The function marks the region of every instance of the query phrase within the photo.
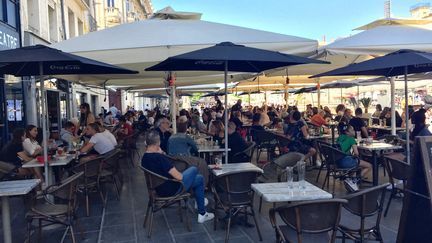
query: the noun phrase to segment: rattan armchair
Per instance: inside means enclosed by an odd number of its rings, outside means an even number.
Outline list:
[[[341,199],[329,199],[327,200],[319,200],[297,203],[270,209],[269,213],[270,221],[276,232],[276,242],[282,242],[286,243],[291,242],[288,238],[290,229],[295,231],[299,243],[303,242],[303,234],[318,234],[332,231],[329,242],[334,243],[341,215],[341,209],[342,205],[347,203],[347,200]],[[278,225],[276,218],[277,213],[285,224],[286,225]],[[325,242],[321,240],[318,242]]]
[[[153,223],[153,217],[154,213],[162,209],[170,206],[174,204],[178,204],[179,208],[180,221],[183,222],[183,217],[181,203],[184,202],[184,207],[186,214],[185,220],[187,230],[191,232],[191,226],[190,226],[187,207],[189,198],[191,197],[191,194],[185,190],[183,183],[174,179],[170,179],[157,174],[141,166],[140,167],[144,172],[149,198],[146,213],[143,225],[144,229],[146,226],[148,230],[148,238],[152,237],[151,236]],[[156,191],[156,188],[161,185],[168,181],[179,183],[181,188],[179,193],[171,196],[165,197],[159,196]],[[149,225],[146,225],[148,221]]]
[[[58,184],[47,187],[40,195],[36,195],[33,199],[30,211],[26,213],[27,229],[28,233],[27,242],[30,242],[30,235],[32,227],[32,222],[37,219],[38,221],[39,242],[41,239],[41,232],[43,227],[55,224],[65,225],[70,232],[72,242],[75,242],[74,227],[75,223],[78,224],[78,219],[76,216],[77,203],[76,196],[77,187],[79,180],[84,174],[84,172],[80,172],[69,177]]]

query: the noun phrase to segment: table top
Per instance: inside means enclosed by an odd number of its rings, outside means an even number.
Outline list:
[[[49,162],[49,166],[64,166],[68,164],[75,159],[75,155],[69,155],[62,157],[58,158],[54,158],[50,161]],[[41,163],[39,162],[35,159],[32,160],[22,165],[22,168],[29,168],[40,167],[44,167],[44,163]]]
[[[222,164],[219,169],[214,169],[215,165],[208,165],[208,167],[211,171],[211,173],[217,177],[225,174],[233,172],[250,171],[254,171],[258,172],[263,173],[263,170],[255,165],[251,163],[230,163],[228,164]]]
[[[393,129],[389,126],[380,126],[374,125],[367,128],[372,129],[376,129],[390,131]],[[405,130],[405,128],[397,127],[396,126],[396,131],[401,131]]]
[[[370,144],[360,143],[358,146],[358,148],[371,151],[386,150],[396,149],[400,149],[403,147],[396,145],[394,145],[382,142],[374,142]]]
[[[209,152],[207,153],[216,152],[224,152],[225,150],[225,148],[222,148],[218,146],[214,145],[210,146],[211,145],[198,145],[198,152],[200,153]],[[228,148],[228,152],[229,151],[232,149]]]
[[[331,199],[333,195],[312,184],[306,181],[305,182],[305,189],[299,189],[299,182],[292,182],[293,184],[292,188],[289,187],[287,182],[271,183],[262,183],[252,184],[252,189],[267,202],[287,202],[302,201],[324,199]]]
[[[28,193],[38,185],[41,181],[38,179],[29,179],[27,180],[21,180],[5,181],[1,181],[0,184],[0,197],[7,196],[9,196],[24,195]]]
[[[331,134],[324,134],[322,135],[310,135],[307,137],[305,138],[308,140],[324,139],[327,139],[332,138]]]

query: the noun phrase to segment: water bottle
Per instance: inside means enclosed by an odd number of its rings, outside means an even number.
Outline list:
[[[286,169],[287,179],[288,187],[291,189],[293,186],[293,167],[289,166],[287,166]]]
[[[303,161],[299,161],[297,164],[298,178],[299,184],[299,188],[301,189],[305,189],[306,185],[305,181],[306,163]]]

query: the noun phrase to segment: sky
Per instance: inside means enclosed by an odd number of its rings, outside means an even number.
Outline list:
[[[345,37],[357,33],[357,31],[351,31],[355,28],[384,17],[384,0],[260,0],[152,0],[153,7],[156,11],[170,5],[176,11],[198,12],[202,13],[202,20],[228,24],[246,27],[302,37],[318,40],[322,40],[324,36],[328,42],[340,37]],[[423,3],[429,1],[407,0],[393,0],[391,9],[392,17],[396,17],[405,18],[410,17],[409,8],[418,3]]]

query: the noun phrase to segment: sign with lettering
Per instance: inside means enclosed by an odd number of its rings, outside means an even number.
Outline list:
[[[397,243],[415,242],[416,243],[431,243],[430,232],[432,232],[432,201],[431,197],[432,193],[432,174],[431,170],[432,148],[432,136],[426,137],[417,137],[413,151],[414,157],[410,165],[411,169],[409,170],[410,174],[407,181],[407,185],[404,192],[404,198],[402,211],[398,230]]]
[[[19,41],[19,36],[18,32],[15,31],[9,27],[2,24],[0,24],[0,50],[13,49],[18,48],[20,44]]]

